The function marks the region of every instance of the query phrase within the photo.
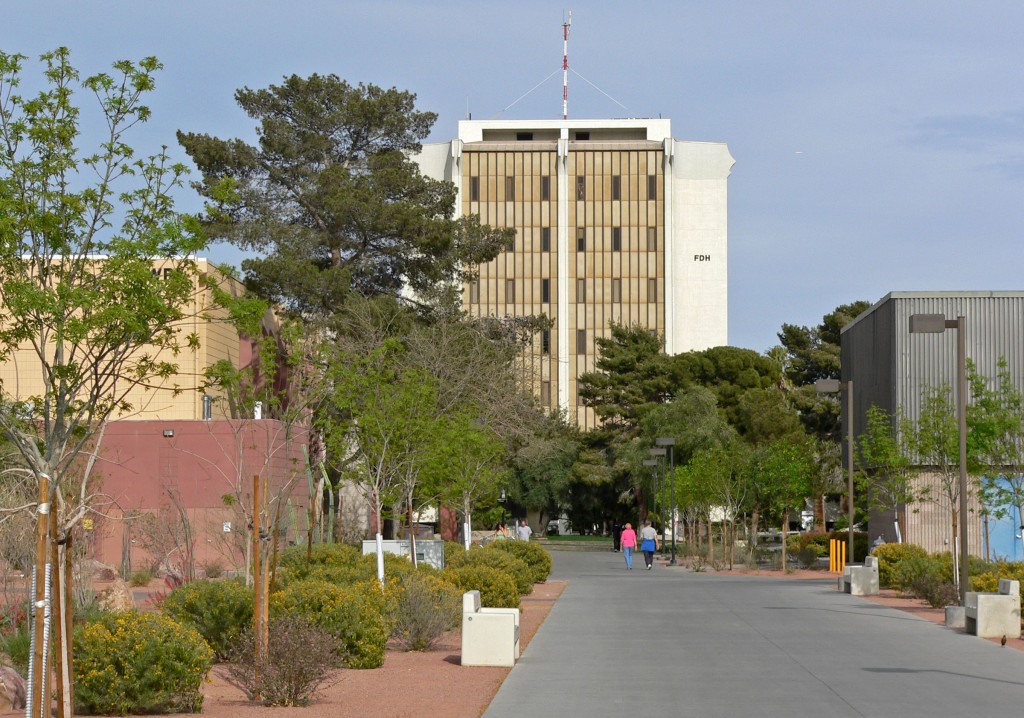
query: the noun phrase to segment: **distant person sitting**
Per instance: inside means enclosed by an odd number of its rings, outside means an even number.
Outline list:
[[[524,518],[519,523],[516,529],[517,539],[525,541],[529,541],[532,535],[532,529]]]

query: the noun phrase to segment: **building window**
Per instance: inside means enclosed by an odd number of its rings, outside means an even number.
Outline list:
[[[575,133],[575,141],[590,141],[590,135],[589,131],[579,131]]]
[[[657,176],[652,174],[647,176],[647,190],[648,200],[657,200]]]
[[[506,252],[512,252],[515,250],[516,238],[517,231],[513,231],[510,235],[508,241],[506,242],[505,249]]]
[[[576,181],[576,196],[577,200],[586,200],[586,176],[577,176]]]
[[[551,178],[549,175],[541,176],[541,201],[549,201],[551,193]]]
[[[576,299],[577,303],[586,303],[586,281],[583,277],[576,280]]]
[[[533,132],[516,132],[516,141],[533,141]]]
[[[541,350],[543,354],[547,355],[551,353],[551,330],[543,330],[541,333]]]
[[[648,288],[648,303],[656,303],[658,300],[658,286],[656,278],[650,278],[647,280]]]
[[[612,251],[617,252],[621,251],[622,247],[622,231],[620,227],[612,227],[612,234],[611,247]]]
[[[550,252],[551,238],[551,227],[543,227],[541,230],[541,252]]]
[[[611,301],[614,303],[620,303],[622,300],[622,280],[617,278],[611,280]]]
[[[506,282],[506,298],[505,296],[506,303],[515,303],[516,299],[515,286],[515,279],[507,279]]]
[[[586,233],[585,228],[577,228],[577,251],[582,252],[586,251]]]
[[[550,279],[545,278],[541,280],[541,302],[546,303],[550,302]]]
[[[470,177],[470,188],[469,186],[470,201],[475,202],[480,201],[480,180],[479,176]]]
[[[587,333],[585,329],[578,329],[576,333],[577,337],[577,344],[576,351],[577,355],[582,355],[586,354],[587,342]]]
[[[621,200],[621,175],[612,175],[611,194],[611,200],[616,201]]]
[[[469,284],[469,301],[472,303],[480,303],[480,285],[478,280],[472,280]]]
[[[551,402],[551,382],[548,380],[542,380],[540,387],[540,400],[542,405],[546,406],[550,406]]]
[[[515,201],[515,176],[505,176],[505,201]]]
[[[647,252],[653,252],[657,251],[657,231],[655,227],[649,227],[646,229],[647,239]]]

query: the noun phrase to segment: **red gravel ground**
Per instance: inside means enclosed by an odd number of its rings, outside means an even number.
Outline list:
[[[268,708],[248,703],[241,693],[213,672],[206,686],[203,715],[215,718],[361,718],[372,715],[376,718],[419,718],[423,716],[444,716],[448,718],[478,718],[486,709],[510,669],[485,667],[461,667],[460,662],[460,639],[457,631],[449,634],[430,652],[403,652],[389,649],[383,667],[371,670],[344,670],[337,673],[332,684],[323,688],[314,703],[304,708]],[[562,580],[535,585],[532,595],[522,598],[521,633],[524,650],[567,585]],[[928,607],[922,600],[901,596],[897,591],[883,590],[879,596],[863,597],[869,601],[908,612],[940,625],[944,625],[944,609]],[[796,570],[786,573],[764,570],[752,571],[736,568],[731,573],[798,580],[836,578],[825,571]],[[1006,646],[1024,651],[1024,639],[1008,639]],[[4,718],[24,715],[24,711],[0,713]],[[689,570],[682,567],[677,569],[665,566],[665,570]]]
[[[464,667],[460,665],[461,645],[459,631],[454,631],[446,635],[434,649],[428,652],[407,652],[388,650],[383,667],[370,670],[342,670],[335,674],[330,685],[323,687],[312,705],[302,708],[265,707],[249,703],[239,689],[230,685],[213,670],[204,689],[203,715],[213,718],[365,718],[421,718],[425,716],[444,716],[448,718],[476,718],[483,713],[511,669],[496,667]],[[564,580],[535,585],[531,594],[522,598],[520,625],[522,648],[526,647],[566,586]],[[24,715],[24,711],[0,712],[4,718]]]

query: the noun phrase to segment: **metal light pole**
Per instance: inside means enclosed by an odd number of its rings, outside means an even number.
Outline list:
[[[944,314],[915,314],[910,317],[909,333],[942,333],[947,329],[957,329],[957,405],[959,440],[959,544],[960,552],[959,581],[960,605],[964,607],[969,578],[968,563],[969,552],[967,531],[968,527],[967,514],[968,500],[967,461],[966,440],[967,436],[966,415],[967,376],[966,369],[966,321],[964,316],[958,316],[955,320],[947,319]]]
[[[665,487],[664,466],[664,459],[667,454],[666,448],[652,448],[647,452],[658,461],[661,487]],[[662,524],[664,527],[664,520],[662,516],[658,516],[662,520]]]
[[[821,393],[836,393],[842,390],[846,392],[847,412],[847,461],[848,483],[848,533],[847,562],[852,564],[854,560],[854,523],[855,519],[854,496],[854,458],[853,403],[854,392],[852,379],[846,382],[833,379],[823,379],[815,381],[815,389]]]
[[[658,490],[658,482],[657,467],[659,464],[659,460],[655,459],[646,459],[641,463],[645,466],[651,467],[652,485],[654,495],[657,496]]]
[[[655,442],[658,447],[668,447],[670,469],[671,495],[671,502],[670,506],[671,516],[671,557],[669,565],[676,565],[676,503],[674,473],[674,449],[675,439],[671,437],[658,437]]]

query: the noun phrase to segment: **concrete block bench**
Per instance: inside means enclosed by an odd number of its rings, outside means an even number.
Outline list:
[[[462,634],[461,639],[462,654],[461,664],[465,666],[506,666],[511,667],[520,656],[520,610],[515,608],[481,608],[480,593],[477,589],[463,594]]]
[[[838,578],[838,590],[858,596],[865,595],[877,595],[879,591],[879,578],[878,559],[873,556],[867,556],[862,564],[849,564],[845,566],[843,575]]]
[[[1021,634],[1021,606],[1019,580],[999,579],[998,593],[976,592],[967,592],[965,600],[965,632],[984,638],[1019,638]]]

